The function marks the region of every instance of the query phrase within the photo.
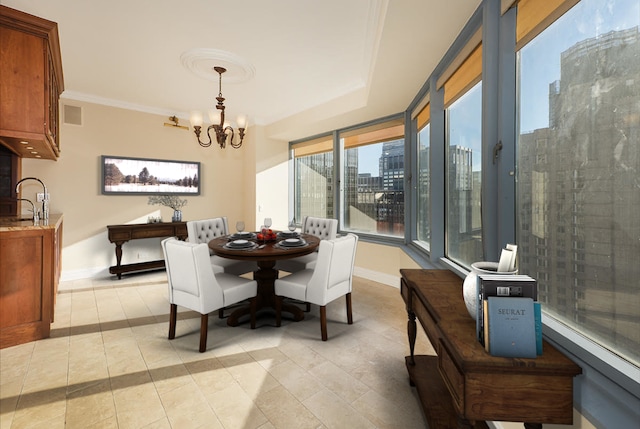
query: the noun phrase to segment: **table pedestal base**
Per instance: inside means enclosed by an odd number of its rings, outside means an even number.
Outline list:
[[[272,309],[275,313],[275,281],[278,277],[278,271],[274,268],[277,261],[259,261],[258,264],[259,269],[254,272],[254,278],[257,282],[256,312],[266,308]],[[246,305],[234,310],[229,316],[227,320],[227,326],[239,326],[239,319],[243,316],[250,314],[250,306]],[[291,314],[294,321],[300,321],[304,319],[304,312],[298,307],[292,304],[283,303],[282,311]]]

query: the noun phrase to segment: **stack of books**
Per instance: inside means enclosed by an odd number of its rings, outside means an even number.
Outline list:
[[[537,302],[537,284],[536,280],[526,275],[478,274],[478,310],[476,322],[477,339],[491,355],[507,357],[532,358],[542,354],[542,328],[540,303]]]

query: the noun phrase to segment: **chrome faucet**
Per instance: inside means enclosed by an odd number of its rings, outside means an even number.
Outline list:
[[[49,220],[49,210],[48,206],[49,198],[46,186],[40,179],[33,177],[26,177],[17,182],[16,187],[16,192],[17,194],[21,183],[27,180],[33,180],[37,181],[41,184],[43,188],[44,194],[42,202],[42,220]]]
[[[39,221],[39,214],[38,210],[35,209],[35,206],[31,200],[23,198],[19,198],[16,200],[21,201],[25,201],[30,203],[32,208],[33,216],[33,222],[36,223]]]

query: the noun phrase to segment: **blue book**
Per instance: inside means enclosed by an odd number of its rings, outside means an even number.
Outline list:
[[[489,337],[489,353],[494,356],[522,358],[535,358],[537,354],[534,303],[533,299],[524,297],[505,297],[489,296],[487,300],[488,331]]]
[[[542,330],[543,330],[541,310],[541,304],[538,302],[534,302],[535,331],[536,335],[536,353],[538,356],[542,355],[543,347],[543,335]]]

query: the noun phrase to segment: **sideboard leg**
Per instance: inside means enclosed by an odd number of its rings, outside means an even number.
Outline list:
[[[457,417],[457,428],[460,429],[472,429],[474,428],[474,424],[473,424],[468,420],[459,415]]]
[[[408,336],[410,351],[410,364],[415,365],[414,353],[416,338],[416,330],[417,332],[416,323],[416,318],[414,313],[411,310],[408,314],[408,319],[407,328]]]

